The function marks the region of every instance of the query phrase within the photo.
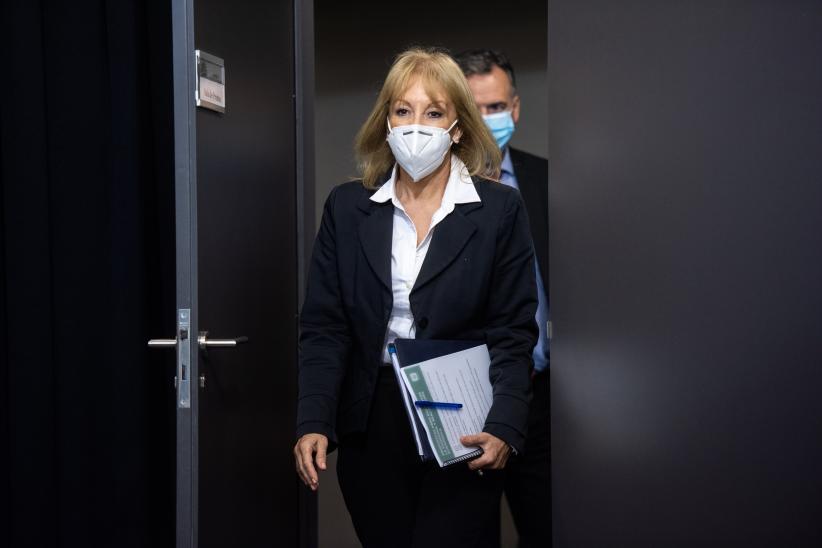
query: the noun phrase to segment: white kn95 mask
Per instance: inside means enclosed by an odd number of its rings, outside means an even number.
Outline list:
[[[456,125],[456,121],[447,129],[418,124],[398,126],[393,128],[388,120],[388,134],[386,139],[395,159],[399,164],[409,175],[416,182],[435,171],[442,163],[453,142],[449,132]]]

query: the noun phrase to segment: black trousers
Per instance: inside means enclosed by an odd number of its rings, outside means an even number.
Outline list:
[[[504,479],[503,471],[485,471],[483,477],[469,470],[464,462],[440,469],[436,462],[421,463],[394,374],[390,367],[381,367],[367,430],[364,434],[352,435],[340,440],[337,464],[338,478],[345,502],[360,541],[365,548],[434,548],[439,547],[494,548],[500,545],[499,512]]]
[[[519,536],[519,548],[546,548],[551,546],[551,498],[550,475],[550,369],[537,374],[533,380],[533,395],[529,412],[528,431],[523,454],[509,459],[505,472],[505,492]]]

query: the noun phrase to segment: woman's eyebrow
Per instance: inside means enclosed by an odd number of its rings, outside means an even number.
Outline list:
[[[427,109],[433,107],[439,108],[445,110],[447,109],[447,101],[443,100],[432,100],[434,101],[430,101],[425,105],[425,109]]]
[[[447,110],[447,102],[439,100],[430,102],[425,106],[425,110],[429,108],[434,107],[438,108],[442,110]],[[403,99],[396,99],[393,104],[393,107],[402,106],[412,107],[411,103]]]

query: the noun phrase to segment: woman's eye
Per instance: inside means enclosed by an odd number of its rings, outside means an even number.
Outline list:
[[[444,115],[440,112],[436,111],[430,111],[427,115],[431,118],[440,118]]]
[[[398,116],[404,116],[408,114],[408,109],[404,108],[398,108],[395,110],[395,114]]]

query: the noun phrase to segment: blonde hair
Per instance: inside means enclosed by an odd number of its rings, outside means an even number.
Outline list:
[[[363,184],[368,188],[376,188],[394,164],[395,160],[387,142],[387,121],[391,106],[409,87],[419,77],[428,94],[433,97],[442,91],[455,108],[459,127],[462,133],[459,143],[453,143],[451,151],[459,157],[466,166],[470,175],[494,179],[498,176],[501,159],[500,150],[480,114],[462,71],[450,55],[440,50],[415,47],[400,53],[392,64],[372,111],[358,132],[355,141],[355,152]]]

